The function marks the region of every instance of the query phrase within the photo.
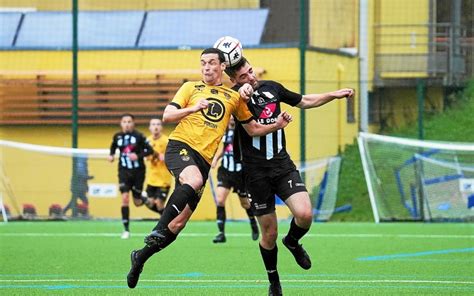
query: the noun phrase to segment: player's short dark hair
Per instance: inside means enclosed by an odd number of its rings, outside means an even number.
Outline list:
[[[231,67],[227,67],[225,70],[225,72],[229,77],[234,78],[235,78],[236,74],[236,72],[240,70],[248,61],[245,57],[242,57],[240,61],[235,65]]]
[[[208,48],[202,51],[201,56],[205,54],[217,54],[219,59],[220,63],[224,63],[225,61],[225,57],[222,51],[216,48]]]
[[[135,118],[133,114],[129,113],[123,113],[120,118],[123,119],[125,117],[131,117],[133,121],[134,119],[135,121]]]

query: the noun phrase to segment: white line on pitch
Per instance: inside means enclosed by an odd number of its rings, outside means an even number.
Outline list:
[[[443,239],[447,238],[456,239],[470,239],[474,238],[474,235],[442,235],[420,234],[358,234],[348,233],[346,234],[306,234],[305,237],[317,237],[340,238],[414,238]],[[92,237],[119,237],[120,233],[0,233],[0,236],[17,237]],[[209,233],[181,233],[180,237],[214,237],[215,234]],[[246,237],[250,234],[240,233],[226,233],[226,236],[231,237]],[[140,237],[148,235],[150,233],[132,233],[133,236]],[[279,235],[286,235],[283,233]]]
[[[425,280],[399,280],[395,279],[369,280],[341,280],[319,279],[305,279],[303,280],[291,279],[289,280],[281,280],[282,282],[295,283],[309,283],[307,282],[316,283],[401,283],[424,284],[457,284],[474,285],[474,281],[455,281]],[[253,280],[231,279],[227,280],[217,279],[204,280],[182,279],[141,279],[140,282],[163,282],[167,283],[171,282],[176,283],[234,283],[238,282],[243,283],[258,283],[262,282],[266,283],[266,280]],[[0,282],[18,283],[37,282],[124,282],[124,279],[51,279],[1,279]]]

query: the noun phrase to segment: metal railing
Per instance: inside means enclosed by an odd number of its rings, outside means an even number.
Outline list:
[[[407,24],[403,25],[375,24],[375,80],[381,82],[386,78],[392,78],[407,79],[420,77],[439,80],[445,85],[461,84],[467,79],[473,76],[473,57],[474,39],[464,26],[455,26],[449,23],[438,23],[436,24],[416,25]]]

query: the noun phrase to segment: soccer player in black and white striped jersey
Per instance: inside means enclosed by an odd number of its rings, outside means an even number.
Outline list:
[[[215,156],[211,165],[212,168],[216,168],[219,160],[222,158],[221,165],[218,169],[217,177],[218,181],[216,192],[217,224],[219,232],[213,240],[214,243],[226,243],[225,229],[226,217],[225,203],[231,189],[238,195],[242,208],[246,210],[250,222],[252,239],[257,240],[259,235],[257,223],[253,214],[250,203],[248,198],[246,189],[244,185],[242,171],[242,166],[240,158],[234,157],[233,148],[235,124],[235,120],[232,116],[223,139],[224,147]]]
[[[133,201],[136,206],[141,206],[148,203],[148,198],[142,196],[142,192],[146,169],[144,162],[144,157],[153,154],[153,149],[148,142],[143,134],[135,130],[134,117],[131,113],[122,114],[120,124],[122,130],[114,135],[110,148],[110,154],[108,160],[113,163],[115,151],[118,149],[120,152],[118,163],[118,168],[119,188],[122,195],[122,204],[121,211],[124,228],[121,238],[128,239],[130,235],[129,228],[129,191],[132,191]]]
[[[250,136],[237,123],[238,145],[242,159],[246,185],[254,212],[257,217],[262,234],[260,244],[261,253],[270,283],[269,295],[282,295],[277,268],[277,219],[275,211],[275,195],[277,195],[286,203],[294,217],[291,222],[289,233],[281,240],[293,255],[298,265],[305,269],[310,269],[312,260],[298,241],[309,231],[312,221],[312,205],[305,185],[297,169],[286,150],[285,132],[282,128],[270,134],[254,137]],[[262,124],[272,124],[281,112],[281,103],[283,103],[303,109],[319,107],[335,99],[352,98],[355,90],[348,88],[321,94],[311,94],[303,95],[290,91],[278,82],[266,80],[259,81],[248,61],[244,58],[234,67],[224,70],[236,85],[232,89],[238,90],[242,98],[247,99],[247,106],[258,122]]]

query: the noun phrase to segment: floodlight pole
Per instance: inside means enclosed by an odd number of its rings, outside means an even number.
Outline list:
[[[305,60],[306,47],[307,37],[307,28],[306,15],[307,11],[306,2],[308,0],[300,0],[300,38],[299,42],[300,64],[300,92],[303,96],[306,92],[305,81],[306,79],[305,74],[306,69]],[[301,166],[304,167],[306,159],[306,153],[305,149],[306,145],[305,129],[306,125],[305,110],[300,108],[300,152]]]
[[[72,37],[72,93],[72,148],[78,148],[78,0],[72,0]]]

